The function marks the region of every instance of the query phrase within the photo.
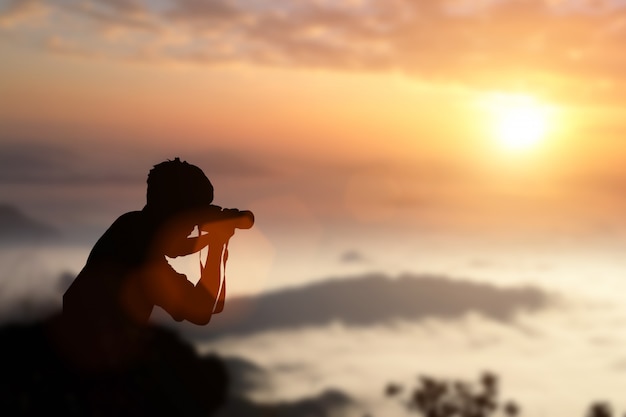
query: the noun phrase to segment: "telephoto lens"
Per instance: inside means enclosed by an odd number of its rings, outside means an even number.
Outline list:
[[[245,211],[240,211],[240,216],[238,220],[237,225],[236,227],[240,229],[247,229],[251,228],[254,224],[255,219],[253,214],[252,212],[248,210],[243,210]]]

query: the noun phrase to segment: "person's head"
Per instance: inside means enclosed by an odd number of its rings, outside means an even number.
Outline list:
[[[146,208],[159,216],[170,216],[188,210],[211,204],[213,200],[213,186],[201,169],[196,166],[176,158],[155,165],[148,175],[147,184],[147,197]]]

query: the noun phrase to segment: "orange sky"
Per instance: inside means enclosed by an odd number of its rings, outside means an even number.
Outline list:
[[[0,172],[2,187],[22,190],[14,197],[31,205],[38,201],[25,190],[38,184],[91,183],[130,181],[140,189],[149,165],[178,154],[201,167],[213,178],[244,187],[241,192],[224,196],[243,203],[292,196],[324,221],[343,216],[357,222],[430,225],[470,230],[536,228],[544,234],[565,222],[568,230],[621,227],[624,112],[621,96],[624,89],[621,49],[626,11],[618,2],[511,0],[499,2],[379,0],[312,1],[232,0],[209,1],[173,0],[58,1],[18,0],[0,2],[0,145],[5,163]],[[493,134],[494,116],[480,104],[493,93],[526,95],[557,109],[549,133],[535,148],[516,153],[504,151]]]

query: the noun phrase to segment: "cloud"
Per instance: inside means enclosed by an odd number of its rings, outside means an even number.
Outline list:
[[[176,20],[188,21],[189,20],[209,22],[224,21],[231,21],[243,16],[243,9],[238,8],[233,2],[225,0],[213,0],[209,1],[195,0],[179,0],[172,2],[172,7],[164,14]]]
[[[360,263],[366,261],[367,259],[361,252],[354,250],[350,250],[345,252],[341,255],[340,260],[343,263]]]
[[[527,413],[545,409],[551,414],[581,411],[593,399],[600,395],[611,400],[621,398],[619,380],[623,374],[623,336],[617,329],[624,324],[614,319],[625,316],[620,303],[591,307],[584,302],[519,315],[514,326],[477,315],[469,315],[454,321],[434,318],[418,322],[403,321],[393,324],[358,327],[333,324],[316,328],[269,332],[215,340],[205,344],[204,349],[250,358],[270,372],[273,392],[284,398],[299,398],[311,392],[318,392],[329,386],[337,387],[366,404],[364,408],[374,415],[395,415],[400,411],[391,409],[382,396],[382,390],[389,381],[403,382],[412,387],[416,376],[422,374],[467,379],[487,369],[497,371],[503,378],[505,392],[522,404]],[[613,342],[601,346],[589,339],[591,335],[607,337]]]
[[[219,412],[217,416],[240,417],[270,415],[280,417],[296,417],[312,415],[341,415],[349,409],[354,410],[356,405],[355,401],[347,394],[341,390],[327,388],[317,395],[309,394],[302,398],[274,401],[255,401],[250,398],[258,397],[260,393],[273,391],[272,373],[251,360],[236,356],[220,357],[226,368],[229,378],[229,398],[226,404]]]
[[[197,152],[187,158],[189,163],[202,167],[204,172],[210,177],[213,176],[250,176],[254,177],[265,176],[272,176],[279,173],[280,170],[268,165],[261,163],[245,154],[245,152],[214,149],[203,152]]]
[[[258,177],[274,175],[279,171],[239,152],[223,150],[194,150],[193,155],[185,156],[184,152],[170,153],[163,149],[148,151],[142,148],[140,153],[134,146],[109,148],[101,147],[96,150],[93,146],[89,147],[54,145],[34,141],[14,142],[8,141],[0,144],[0,184],[125,184],[142,184],[152,166],[166,159],[173,159],[178,156],[193,164],[201,167],[209,177],[236,177],[247,176]]]
[[[120,11],[126,13],[135,13],[140,12],[145,10],[141,0],[108,0],[105,2],[101,2],[102,4],[112,8],[115,10]]]
[[[158,32],[159,26],[154,20],[151,11],[144,7],[141,1],[129,0],[116,0],[114,1],[107,1],[67,2],[60,5],[58,10],[83,18],[96,24],[96,28],[100,30],[115,27],[122,27],[132,30],[136,30],[144,32]]]
[[[327,325],[333,322],[341,322],[348,326],[365,326],[402,320],[418,321],[433,318],[458,319],[471,312],[476,312],[490,318],[505,322],[510,322],[518,311],[526,309],[533,310],[547,307],[550,303],[550,296],[541,290],[529,287],[519,288],[503,288],[434,276],[406,275],[393,279],[381,274],[372,274],[346,279],[332,279],[298,288],[281,290],[256,297],[242,297],[230,299],[224,313],[214,318],[209,328],[185,327],[189,332],[200,338],[230,335],[242,335],[273,330],[288,330]]]
[[[56,183],[73,184],[84,184],[132,182],[139,180],[129,172],[119,168],[119,157],[116,161],[115,167],[107,166],[102,154],[96,155],[89,151],[57,145],[52,145],[41,142],[5,142],[0,145],[0,184],[52,184]]]
[[[0,182],[20,182],[33,180],[37,178],[44,179],[44,178],[51,179],[58,175],[60,171],[64,170],[65,162],[71,160],[71,153],[66,149],[41,143],[32,143],[28,144],[13,142],[15,143],[4,143],[1,145],[2,151],[0,154]]]
[[[238,417],[261,416],[269,415],[279,417],[323,416],[340,415],[350,415],[346,412],[350,410],[354,411],[355,403],[347,394],[339,390],[326,390],[318,395],[291,401],[282,401],[275,403],[261,403],[255,402],[241,398],[229,401],[217,414],[218,417]]]
[[[88,47],[96,53],[114,59],[128,59],[170,62],[189,62],[207,65],[233,63],[375,71],[401,71],[427,80],[489,88],[521,88],[535,86],[547,93],[569,94],[569,96],[612,95],[619,89],[626,60],[619,52],[626,29],[623,18],[624,6],[609,1],[587,6],[581,2],[536,0],[511,0],[500,2],[472,2],[461,0],[448,2],[397,0],[329,1],[301,0],[287,3],[273,0],[254,2],[218,0],[213,1],[179,0],[148,2],[118,0],[113,2],[97,1],[67,1],[52,5],[48,25],[56,30],[54,17],[64,17],[75,23],[55,32],[81,50]],[[35,1],[14,1],[0,16],[0,22],[10,22],[31,17],[26,11],[43,5]],[[38,34],[16,25],[14,29],[26,37]],[[107,35],[112,31],[121,31],[126,35],[114,39]],[[571,91],[572,81],[587,79]],[[179,42],[167,42],[174,32]]]
[[[11,0],[6,3],[4,7],[0,8],[0,29],[8,29],[26,22],[37,20],[46,14],[47,9],[43,2],[36,0]]]
[[[45,40],[45,46],[46,50],[55,54],[72,56],[92,59],[100,57],[98,54],[72,40],[69,40],[59,36],[51,36]]]

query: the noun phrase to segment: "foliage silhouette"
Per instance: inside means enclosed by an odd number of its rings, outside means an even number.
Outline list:
[[[425,376],[421,376],[418,381],[418,385],[410,390],[407,398],[402,399],[407,408],[425,417],[485,417],[501,415],[512,417],[519,415],[520,407],[513,401],[500,402],[499,397],[499,378],[493,373],[485,372],[477,384],[473,384],[458,380],[449,380]],[[404,389],[401,385],[390,383],[385,390],[386,396],[395,398],[401,397]]]
[[[385,395],[390,398],[400,399],[407,409],[424,417],[486,417],[502,415],[509,417],[515,417],[521,414],[521,408],[517,402],[509,400],[503,402],[499,400],[500,385],[498,376],[490,372],[484,372],[478,383],[470,383],[458,380],[453,381],[425,376],[419,377],[417,386],[413,388],[404,396],[405,387],[396,383],[389,383],[385,388]],[[588,407],[585,417],[614,417],[613,409],[610,403],[605,401],[595,401]]]
[[[596,401],[590,405],[586,413],[586,417],[612,417],[616,415],[611,404],[606,401]],[[621,415],[626,416],[626,413]]]

